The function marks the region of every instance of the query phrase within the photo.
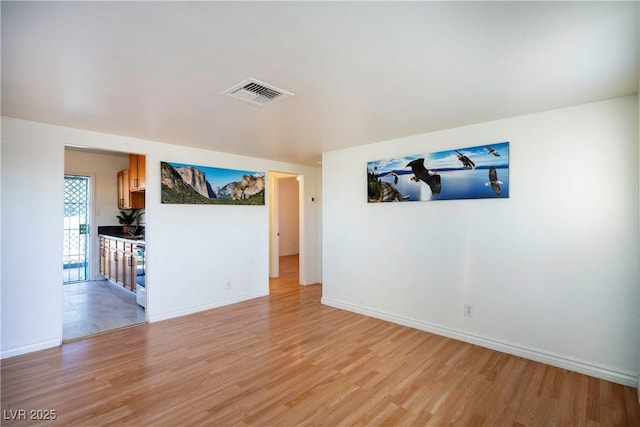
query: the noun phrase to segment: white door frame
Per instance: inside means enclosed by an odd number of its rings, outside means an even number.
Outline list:
[[[299,200],[300,202],[299,215],[299,242],[304,242],[303,230],[304,218],[303,204],[301,203],[304,199],[304,177],[298,174],[282,172],[268,171],[270,188],[269,197],[269,278],[279,278],[279,222],[278,183],[279,179],[298,177]],[[302,261],[304,258],[304,245],[299,243],[298,248],[299,252],[300,266],[299,271],[300,277],[304,277],[303,274],[304,263]]]

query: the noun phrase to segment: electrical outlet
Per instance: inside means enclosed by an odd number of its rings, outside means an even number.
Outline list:
[[[473,316],[473,306],[469,304],[464,304],[464,316],[472,318]]]
[[[232,287],[232,285],[231,280],[227,280],[226,285],[226,289],[231,289]]]

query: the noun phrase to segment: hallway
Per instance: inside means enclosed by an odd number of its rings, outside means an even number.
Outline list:
[[[280,277],[273,279],[269,279],[270,295],[281,294],[298,291],[300,286],[299,281],[299,254],[279,257],[280,263],[279,267]]]

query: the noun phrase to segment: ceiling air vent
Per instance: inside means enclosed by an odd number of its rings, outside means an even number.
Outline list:
[[[220,93],[253,104],[261,106],[269,104],[294,96],[294,94],[276,87],[251,78],[248,79]]]

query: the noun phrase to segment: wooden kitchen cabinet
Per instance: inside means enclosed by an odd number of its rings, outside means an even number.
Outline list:
[[[108,245],[107,241],[104,237],[100,237],[99,242],[100,240],[99,252],[100,256],[99,261],[100,270],[100,275],[105,276],[107,279],[109,275],[108,268],[110,264],[108,261]]]
[[[125,248],[123,252],[123,270],[122,285],[135,293],[136,287],[136,255],[134,249],[130,243],[125,243]]]
[[[119,209],[145,209],[146,173],[146,156],[143,155],[129,154],[129,169],[118,172],[117,177],[117,204]]]
[[[121,239],[100,235],[100,274],[112,282],[121,285],[135,293],[136,290],[136,272],[137,256],[135,244],[124,239]]]
[[[117,185],[118,209],[130,209],[131,207],[129,185],[129,170],[124,170],[117,173]]]
[[[117,241],[113,239],[108,239],[109,243],[108,250],[108,259],[109,265],[107,278],[112,281],[117,283],[118,279],[121,274],[121,270],[119,265],[117,245]]]
[[[130,154],[129,171],[129,188],[131,192],[140,191],[146,189],[146,156],[134,154]]]
[[[130,188],[130,170],[124,170],[117,173],[117,186],[118,208],[121,209],[131,209],[135,208],[140,209],[145,209],[145,191],[141,190],[133,192]]]

